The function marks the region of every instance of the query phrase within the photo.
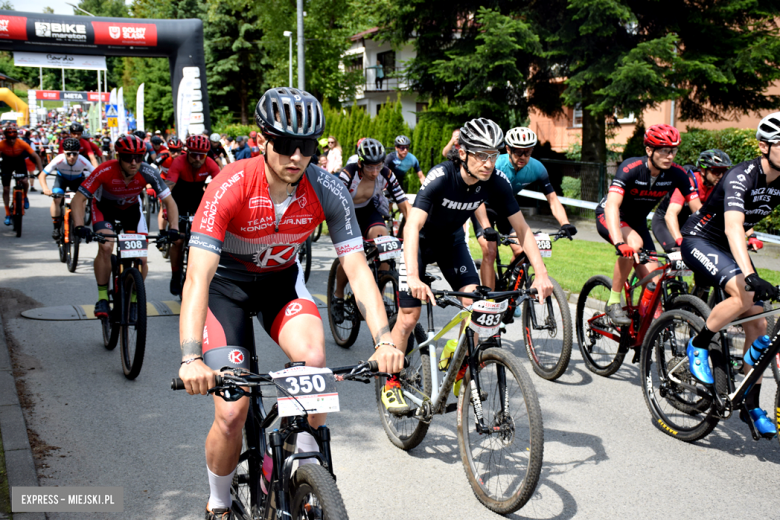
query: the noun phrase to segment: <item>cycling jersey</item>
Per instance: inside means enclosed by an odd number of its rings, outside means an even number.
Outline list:
[[[133,178],[127,184],[118,161],[114,159],[105,162],[96,168],[92,174],[86,178],[79,188],[79,192],[89,198],[96,198],[102,202],[110,202],[125,210],[138,202],[138,197],[149,183],[161,199],[165,199],[170,195],[170,191],[154,168],[147,164],[141,163],[139,169]]]
[[[376,199],[384,199],[384,191],[387,187],[396,203],[405,202],[407,198],[396,177],[386,166],[382,168],[375,181],[373,195],[361,203],[354,203],[354,199],[357,193],[358,187],[364,175],[360,172],[357,162],[346,166],[338,173],[339,177],[345,184],[353,200],[355,209],[364,207],[371,203],[378,206]]]
[[[539,181],[542,193],[546,195],[554,193],[554,189],[550,181],[547,170],[541,162],[533,158],[529,158],[529,162],[522,168],[517,170],[513,167],[508,154],[502,154],[498,158],[495,164],[496,169],[503,172],[511,182],[513,191],[515,194],[534,182]]]
[[[4,159],[13,159],[23,157],[25,153],[32,155],[34,152],[30,145],[22,140],[17,138],[12,145],[8,139],[0,141],[0,156]]]
[[[776,179],[771,185],[767,185],[760,157],[739,164],[727,172],[716,186],[703,207],[689,218],[682,230],[683,237],[698,236],[710,242],[720,244],[728,248],[728,239],[725,232],[724,212],[737,211],[746,215],[743,227],[745,232],[755,226],[771,213],[780,203],[780,179]]]
[[[430,170],[415,199],[414,206],[428,213],[425,224],[420,232],[420,236],[441,237],[449,236],[457,232],[481,204],[486,202],[502,216],[508,217],[520,212],[519,206],[514,197],[511,184],[505,174],[500,171],[495,170],[488,180],[469,185],[462,178],[460,168],[450,161],[445,161]]]
[[[208,157],[217,162],[221,156],[227,157],[227,153],[224,148],[221,144],[214,145],[212,141],[211,146],[208,152]]]
[[[57,155],[43,170],[48,175],[52,175],[56,173],[57,176],[61,176],[69,180],[75,179],[92,173],[95,169],[91,163],[81,155],[77,156],[76,162],[72,166],[68,164],[65,153]]]
[[[339,257],[363,250],[363,244],[349,193],[339,180],[316,166],[309,165],[283,211],[277,216],[275,205],[270,196],[263,155],[227,165],[206,190],[193,222],[189,245],[221,255],[217,275],[236,280],[249,280],[260,274],[281,270],[294,264],[300,247],[321,222],[327,221],[329,232]]]
[[[399,159],[396,152],[394,150],[385,157],[385,165],[399,178],[403,178],[407,171],[411,170],[415,173],[422,170],[421,169],[419,162],[413,154],[409,152],[403,160]]]
[[[110,151],[111,142],[111,138],[107,136],[105,136],[101,138],[101,146],[104,152],[106,152]]]
[[[2,161],[0,161],[0,175],[3,187],[9,187],[11,183],[13,173],[17,172],[21,174],[29,172],[25,161],[25,157],[34,153],[30,145],[22,140],[17,138],[12,145],[6,140],[0,141],[0,157],[2,157]]]
[[[197,172],[193,172],[193,168],[189,162],[186,154],[174,158],[167,172],[167,181],[174,183],[182,182],[203,184],[209,176],[214,177],[220,172],[219,166],[211,159],[207,157],[203,165],[199,168]],[[168,151],[166,148],[165,152],[167,155]]]
[[[675,190],[673,194],[667,194],[655,210],[652,222],[652,228],[653,234],[658,242],[662,245],[664,251],[669,252],[677,245],[665,221],[665,217],[669,204],[673,202],[682,206],[681,210],[677,217],[679,229],[682,228],[692,213],[683,196],[679,190]],[[703,177],[699,171],[694,170],[687,172],[697,190],[702,204],[704,204],[714,189],[714,186],[708,188],[703,181]]]

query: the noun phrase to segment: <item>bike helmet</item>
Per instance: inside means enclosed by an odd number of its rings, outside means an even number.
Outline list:
[[[321,136],[324,131],[325,122],[322,107],[317,99],[307,92],[291,88],[272,88],[265,92],[257,104],[255,111],[255,119],[262,132],[272,137],[311,138],[315,139]]]
[[[394,145],[397,146],[408,146],[411,144],[411,140],[406,136],[402,135],[400,135],[395,138]]]
[[[216,133],[212,133],[209,138],[210,141],[216,143],[220,142],[221,137],[220,134]]]
[[[154,145],[162,145],[164,144],[164,140],[159,136],[155,135],[150,139],[150,143]]]
[[[134,135],[142,140],[143,140],[146,138],[146,134],[144,131],[138,130],[132,133]]]
[[[72,138],[68,138],[63,141],[63,150],[67,152],[78,152],[80,149],[80,143],[78,139]]]
[[[537,136],[530,128],[524,127],[517,127],[509,130],[506,135],[505,141],[508,146],[516,148],[527,148],[534,147],[538,141]]]
[[[665,124],[659,124],[657,125],[652,125],[646,130],[644,138],[644,145],[655,148],[668,147],[677,147],[680,145],[681,139],[679,132],[675,127]]]
[[[367,164],[376,164],[383,163],[386,155],[384,146],[376,139],[366,138],[360,144],[357,154],[360,161]]]
[[[199,153],[206,153],[211,149],[211,144],[207,136],[199,135],[190,135],[187,139],[186,144],[188,152]]]
[[[8,125],[7,125],[4,130],[4,134],[6,138],[16,138],[18,135],[18,128],[16,124],[12,123]]]
[[[146,152],[146,148],[142,139],[135,135],[121,135],[117,140],[114,146],[116,154],[129,154],[138,155]]]
[[[772,143],[780,141],[780,112],[776,112],[771,114],[770,114],[761,120],[758,126],[756,134],[756,140]]]
[[[70,125],[69,129],[71,133],[81,133],[85,130],[82,124],[78,122],[74,122]]]
[[[499,126],[491,120],[484,118],[478,118],[467,122],[460,130],[459,145],[466,151],[497,150],[501,144],[504,138],[503,132]]]
[[[705,150],[700,154],[696,162],[697,168],[706,169],[717,167],[718,168],[728,168],[733,166],[730,157],[724,152],[718,149]]]
[[[170,151],[181,151],[183,147],[183,145],[181,141],[180,141],[178,137],[173,137],[167,141],[167,146]]]

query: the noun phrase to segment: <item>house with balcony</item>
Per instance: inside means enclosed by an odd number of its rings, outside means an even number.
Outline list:
[[[341,98],[342,106],[351,106],[354,102],[371,116],[375,116],[388,99],[395,101],[400,92],[403,117],[411,129],[417,124],[417,113],[423,111],[427,103],[418,103],[418,94],[410,89],[405,72],[405,63],[415,57],[415,50],[410,43],[396,50],[387,42],[381,43],[374,39],[380,28],[375,27],[351,36],[352,45],[342,57],[342,66],[349,71],[360,71],[365,79],[356,89],[355,98]]]

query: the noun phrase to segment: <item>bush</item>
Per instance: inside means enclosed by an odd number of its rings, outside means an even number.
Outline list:
[[[238,136],[249,136],[250,132],[260,130],[254,125],[227,124],[222,126],[218,125],[212,125],[212,131],[221,134],[225,134],[229,136],[234,138]]]

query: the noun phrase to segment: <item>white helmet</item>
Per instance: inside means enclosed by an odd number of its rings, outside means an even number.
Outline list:
[[[221,137],[220,134],[219,134],[215,132],[210,135],[209,140],[212,142],[219,142]]]
[[[479,118],[468,121],[460,130],[459,144],[465,151],[488,150],[497,150],[502,142],[504,137],[503,132],[499,126],[491,120],[484,118]]]
[[[524,127],[517,127],[511,129],[507,132],[505,141],[508,146],[515,148],[527,148],[534,147],[538,141],[537,136],[530,128]]]
[[[780,112],[776,112],[767,116],[760,121],[756,134],[756,138],[760,141],[770,142],[771,143],[780,141]]]

